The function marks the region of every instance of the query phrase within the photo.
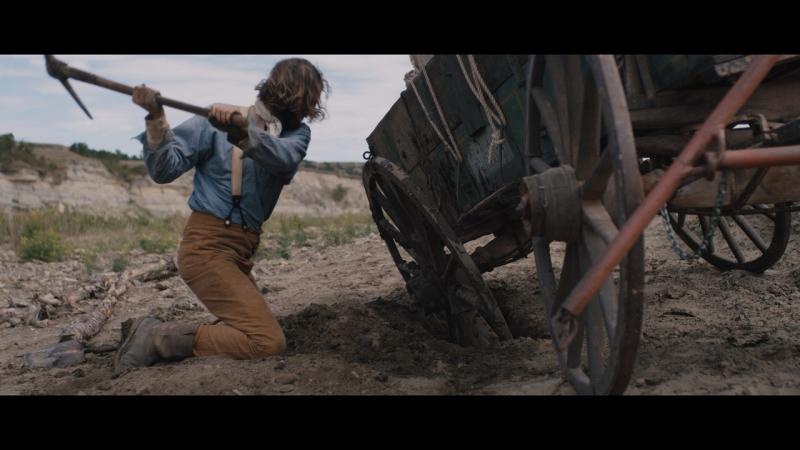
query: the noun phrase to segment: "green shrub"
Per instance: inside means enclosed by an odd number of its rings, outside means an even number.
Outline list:
[[[98,268],[98,256],[97,252],[93,249],[87,249],[82,252],[79,259],[84,266],[86,273],[90,274]]]
[[[58,166],[47,161],[43,158],[34,154],[32,144],[22,141],[15,141],[13,134],[0,135],[0,172],[7,173],[13,173],[23,168],[31,168],[37,171],[40,177],[44,177],[48,174],[52,174],[59,181],[60,177],[64,175],[64,170],[59,170]]]
[[[348,190],[340,184],[331,192],[331,195],[334,201],[338,203],[342,201],[346,195]]]
[[[39,260],[48,262],[63,261],[67,255],[67,247],[62,241],[60,236],[51,230],[32,227],[23,231],[17,253],[20,259],[24,261]]]
[[[118,273],[123,271],[127,268],[128,264],[128,259],[124,256],[118,256],[113,260],[112,265],[112,271]]]
[[[140,239],[139,244],[140,248],[146,252],[151,253],[157,253],[162,254],[167,252],[174,248],[176,244],[175,241],[165,237],[159,237],[152,239],[148,238]]]

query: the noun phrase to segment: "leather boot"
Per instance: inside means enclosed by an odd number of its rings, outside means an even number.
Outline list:
[[[152,317],[145,317],[123,324],[122,342],[115,356],[113,378],[118,377],[135,367],[143,367],[152,365],[160,361],[176,361],[192,356],[194,340],[198,325],[183,323],[163,322]]]

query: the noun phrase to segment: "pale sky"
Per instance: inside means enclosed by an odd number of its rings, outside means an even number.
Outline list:
[[[365,140],[405,87],[402,76],[412,68],[407,55],[54,55],[59,59],[73,66],[128,85],[144,83],[160,91],[164,96],[196,105],[207,106],[215,102],[242,105],[252,105],[256,94],[254,87],[280,59],[292,56],[304,57],[317,65],[331,84],[332,92],[328,102],[329,119],[311,124],[312,136],[307,158],[314,161],[362,161],[361,156],[367,148]],[[12,132],[17,140],[68,145],[79,141],[95,149],[118,150],[131,155],[141,155],[141,145],[131,138],[143,130],[145,111],[133,104],[128,96],[74,80],[71,84],[95,119],[88,118],[58,81],[47,75],[43,55],[0,55],[0,134]],[[190,117],[189,113],[167,108],[167,117],[171,125],[176,126]]]

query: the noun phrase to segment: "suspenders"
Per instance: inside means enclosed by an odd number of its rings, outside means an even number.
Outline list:
[[[244,221],[241,206],[243,170],[243,158],[242,160],[243,150],[236,146],[233,145],[231,157],[231,177],[232,207],[225,221],[225,227],[230,226],[234,209],[238,209],[243,223]],[[242,223],[242,227],[247,230],[246,224]]]
[[[242,160],[243,150],[233,145],[231,155],[231,179],[232,207],[224,223],[226,227],[230,226],[234,209],[238,209],[242,222],[242,229],[248,230],[247,226],[244,222],[241,206],[243,171],[243,158]],[[239,108],[244,117],[247,117],[249,108]]]

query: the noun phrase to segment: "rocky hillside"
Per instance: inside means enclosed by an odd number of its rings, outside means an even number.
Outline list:
[[[145,171],[136,169],[143,166],[142,161],[123,161],[131,169],[127,181],[110,171],[100,160],[80,155],[61,145],[33,144],[31,150],[35,157],[28,161],[15,160],[12,164],[5,164],[0,171],[0,210],[19,209],[26,210],[47,207],[106,215],[135,214],[145,212],[158,216],[189,212],[187,201],[192,189],[193,170],[167,185],[159,185],[150,180]],[[304,165],[289,186],[285,188],[274,213],[303,216],[327,216],[345,213],[362,213],[367,211],[368,206],[359,174],[361,166],[350,163],[310,163]]]

